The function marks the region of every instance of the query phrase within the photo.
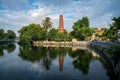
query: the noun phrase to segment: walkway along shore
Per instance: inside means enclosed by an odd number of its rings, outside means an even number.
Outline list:
[[[63,47],[71,46],[86,46],[90,45],[90,42],[86,41],[79,41],[75,42],[67,41],[63,41],[59,42],[55,41],[33,41],[33,46],[65,46]]]

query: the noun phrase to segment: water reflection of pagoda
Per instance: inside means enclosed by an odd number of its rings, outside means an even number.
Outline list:
[[[59,21],[59,25],[58,30],[60,32],[64,32],[64,24],[63,19],[63,15],[60,15]],[[63,70],[64,57],[63,53],[62,55],[61,53],[59,56],[59,69],[61,73]]]
[[[59,57],[59,69],[61,73],[63,70],[64,59],[64,55],[62,54],[60,54]]]

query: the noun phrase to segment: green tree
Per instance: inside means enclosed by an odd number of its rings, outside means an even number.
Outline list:
[[[53,40],[60,41],[71,40],[71,37],[69,33],[68,33],[65,29],[63,33],[59,32],[58,31],[57,29],[53,28],[48,32],[48,40]]]
[[[7,35],[7,39],[15,39],[16,38],[16,34],[11,30],[7,30],[6,37]]]
[[[66,34],[59,32],[58,31],[55,37],[55,40],[58,41],[65,41],[67,36]]]
[[[120,17],[115,17],[111,20],[114,22],[110,25],[111,32],[114,37],[118,37],[118,32],[120,29]]]
[[[4,39],[4,35],[5,37],[4,33],[5,34],[3,29],[0,29],[0,40]]]
[[[28,43],[32,40],[43,40],[44,38],[45,30],[38,24],[29,24],[31,25],[24,26],[18,31],[20,34],[20,42],[24,43]]]
[[[77,20],[73,25],[72,27],[74,31],[78,30],[83,27],[89,27],[89,21],[88,17],[82,17],[82,19]]]
[[[50,18],[49,17],[45,17],[44,21],[43,19],[42,22],[43,27],[45,30],[46,34],[45,35],[47,40],[47,35],[48,29],[52,28],[52,23]]]
[[[72,33],[71,31],[72,37],[73,35],[75,39],[76,38],[79,40],[85,40],[90,36],[92,35],[94,31],[93,30],[92,28],[89,28],[89,21],[88,17],[83,17],[83,18],[78,20],[74,23],[72,27],[73,29]]]
[[[78,32],[79,38],[81,38],[81,40],[89,40],[89,37],[93,35],[92,34],[95,32],[91,29],[93,28],[85,27],[83,27],[79,29]],[[79,36],[79,34],[80,34],[80,35]]]
[[[107,50],[106,48],[106,52],[110,54],[110,57],[113,61],[114,59],[114,65],[116,65],[118,63],[119,65],[118,61],[119,63],[120,55],[120,45],[114,45],[110,46]]]
[[[101,36],[102,38],[102,40],[106,40],[110,39],[111,36],[110,29],[104,28],[101,29],[104,30],[104,31]]]
[[[55,40],[55,37],[58,31],[59,30],[57,30],[54,28],[52,28],[48,33],[48,40]]]

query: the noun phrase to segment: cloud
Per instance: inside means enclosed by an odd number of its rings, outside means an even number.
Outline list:
[[[49,9],[44,8],[41,8],[32,10],[24,11],[16,11],[4,10],[0,10],[0,25],[1,23],[0,28],[2,28],[6,30],[10,29],[15,30],[15,31],[17,34],[18,35],[17,31],[23,26],[27,25],[31,23],[39,23],[40,25],[41,20],[45,18],[44,17],[48,15],[49,11]]]
[[[63,14],[64,20],[64,25],[65,29],[69,30],[70,31],[72,30],[72,26],[75,21],[83,17],[84,16],[88,16],[89,18],[91,28],[92,27],[110,27],[107,25],[111,23],[111,19],[116,16],[120,16],[120,12],[119,7],[120,1],[118,0],[44,0],[46,1],[42,0],[0,0],[0,28],[9,29],[15,30],[18,35],[17,31],[22,27],[22,26],[27,25],[31,23],[41,23],[41,20],[48,16],[50,17],[54,25],[52,25],[56,28],[58,28],[59,24],[59,15],[62,14]]]
[[[58,7],[56,8],[60,7],[62,8],[69,5],[68,4],[70,5],[71,3],[72,5],[72,0],[66,0],[68,1],[62,0],[44,0],[46,1],[42,0],[37,1],[35,4],[40,5],[41,7],[41,5],[49,7]]]

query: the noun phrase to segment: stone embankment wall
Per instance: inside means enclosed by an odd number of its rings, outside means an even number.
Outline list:
[[[101,42],[91,42],[90,45],[91,46],[98,50],[98,51],[102,52],[102,55],[104,59],[107,63],[110,69],[112,69],[111,73],[116,77],[116,80],[120,80],[120,58],[117,64],[115,65],[114,66],[114,62],[110,57],[111,55],[107,53],[106,52],[105,50],[111,46],[116,44],[111,43]]]

